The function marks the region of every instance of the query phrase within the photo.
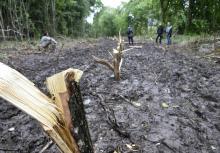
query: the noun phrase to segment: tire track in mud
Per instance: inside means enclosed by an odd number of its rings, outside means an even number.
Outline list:
[[[95,64],[92,58],[92,54],[102,58],[110,58],[108,51],[110,51],[116,46],[116,42],[106,39],[101,39],[94,43],[83,42],[57,53],[49,53],[21,55],[15,58],[11,57],[9,64],[21,72],[31,80],[43,91],[47,93],[44,83],[45,78],[59,71],[72,67],[81,69],[85,71],[81,81],[81,88],[90,129],[91,134],[95,150],[98,153],[102,152],[106,153],[111,152],[117,149],[124,153],[132,152],[125,144],[136,143],[137,152],[149,153],[170,152],[197,152],[211,152],[215,153],[220,152],[220,71],[219,65],[201,58],[198,58],[190,53],[176,52],[175,48],[165,52],[150,43],[144,44],[142,49],[134,49],[125,53],[122,68],[122,78],[120,82],[115,81],[111,76],[111,72],[103,66]],[[9,104],[0,99],[0,107],[1,111],[0,120],[0,137],[5,138],[0,140],[0,147],[13,147],[18,149],[22,152],[38,152],[48,141],[48,139],[36,122],[26,115]],[[129,133],[130,138],[125,138],[119,135],[108,123],[105,110],[100,105],[100,99],[95,95],[101,95],[104,99],[101,104],[113,111],[118,125],[123,130]],[[58,152],[56,147],[52,146],[47,152]],[[9,127],[16,127],[13,133],[8,132]],[[166,103],[169,108],[163,108],[161,103]]]

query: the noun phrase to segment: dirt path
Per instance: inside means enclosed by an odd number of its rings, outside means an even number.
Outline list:
[[[189,53],[174,52],[171,48],[167,53],[150,43],[144,44],[142,49],[136,49],[126,52],[124,62],[122,66],[122,79],[119,83],[111,77],[112,73],[103,66],[95,64],[92,59],[92,55],[105,58],[110,57],[107,51],[111,51],[116,45],[116,42],[102,39],[96,42],[90,43],[83,42],[66,49],[58,53],[38,53],[25,55],[19,54],[16,58],[12,52],[9,61],[3,61],[18,70],[35,83],[43,92],[47,92],[44,84],[45,78],[69,67],[78,68],[85,72],[81,81],[81,88],[93,143],[96,153],[112,153],[115,149],[119,150],[123,153],[134,152],[129,149],[129,145],[135,144],[134,150],[139,153],[171,153],[175,152],[186,153],[216,153],[220,152],[220,65]],[[0,153],[7,152],[38,153],[49,140],[47,136],[43,133],[38,123],[31,118],[8,103],[0,99]],[[59,152],[54,144],[53,146],[45,152],[54,153]],[[12,127],[16,128],[13,132],[8,130]],[[162,103],[167,104],[167,108],[162,107]],[[116,120],[116,124],[112,123]]]

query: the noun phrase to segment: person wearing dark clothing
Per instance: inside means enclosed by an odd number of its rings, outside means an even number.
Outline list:
[[[167,41],[167,45],[171,45],[172,29],[172,24],[171,26],[169,22],[168,21],[168,26],[166,28],[166,33]]]
[[[160,25],[157,29],[157,33],[156,42],[158,45],[158,38],[159,40],[160,45],[162,40],[163,34],[164,29],[162,25]]]
[[[128,37],[129,45],[132,44],[133,46],[133,31],[131,27],[129,25],[127,33]]]

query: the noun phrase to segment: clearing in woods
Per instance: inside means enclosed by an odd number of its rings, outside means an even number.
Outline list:
[[[116,82],[112,76],[112,72],[107,68],[94,62],[92,55],[102,58],[112,59],[108,52],[117,46],[117,42],[107,39],[101,39],[92,42],[86,41],[75,44],[69,47],[64,47],[61,51],[53,52],[28,52],[24,50],[18,51],[11,49],[1,50],[2,54],[5,53],[9,56],[6,60],[1,56],[1,61],[16,69],[32,81],[46,94],[45,78],[70,67],[77,68],[84,71],[80,84],[86,113],[94,148],[96,153],[111,153],[115,150],[125,153],[131,152],[148,153],[156,153],[162,152],[166,153],[179,152],[185,153],[189,152],[198,153],[216,153],[220,152],[220,65],[211,60],[206,59],[194,52],[187,52],[183,49],[179,49],[174,47],[165,52],[161,49],[156,47],[150,42],[144,43],[142,48],[138,48],[128,51],[124,55],[124,60],[122,66],[121,80]],[[30,117],[7,102],[0,99],[0,153],[10,152],[37,153],[50,141],[38,123]],[[58,153],[57,145],[53,145],[44,152],[52,153]]]

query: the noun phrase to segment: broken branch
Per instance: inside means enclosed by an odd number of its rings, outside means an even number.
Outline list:
[[[102,64],[106,66],[111,70],[114,71],[114,69],[113,65],[108,62],[107,60],[101,59],[95,56],[93,56],[94,60],[98,63]]]
[[[39,153],[42,153],[52,146],[53,142],[54,141],[49,141],[42,149]]]
[[[121,37],[120,30],[119,33],[119,37],[117,49],[113,49],[113,54],[112,54],[109,52],[113,59],[112,58],[113,63],[112,64],[110,63],[106,60],[98,58],[94,56],[93,57],[96,62],[104,65],[108,67],[108,68],[114,72],[114,75],[116,80],[120,80],[120,71],[122,63],[123,47],[124,49],[123,41]],[[130,50],[129,48],[128,50]]]

